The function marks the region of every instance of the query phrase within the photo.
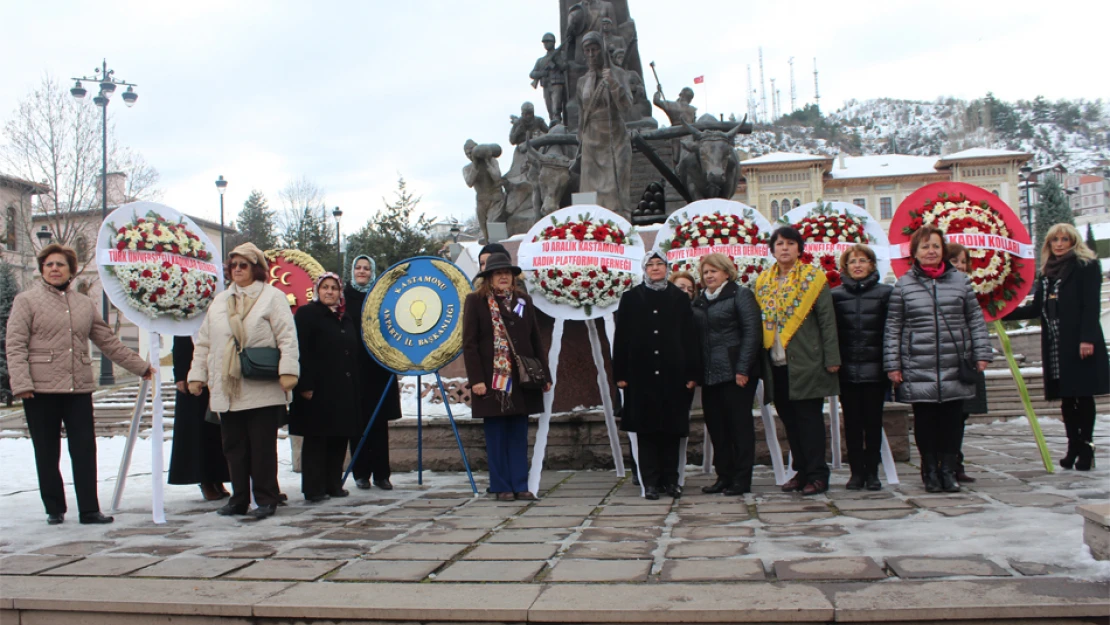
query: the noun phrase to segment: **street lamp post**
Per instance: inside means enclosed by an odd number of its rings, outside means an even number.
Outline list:
[[[224,196],[228,183],[221,174],[215,183],[220,196],[220,239],[221,261],[226,255],[225,243],[224,208]]]
[[[341,239],[340,220],[343,213],[337,205],[332,212],[336,222],[337,232],[337,274],[342,274],[343,268],[342,258]]]
[[[1020,168],[1019,178],[1022,182],[1024,188],[1026,219],[1026,223],[1030,236],[1033,236],[1032,213],[1032,209],[1030,191],[1032,167],[1027,164]]]
[[[106,59],[102,62],[102,67],[95,70],[93,76],[74,78],[76,84],[71,90],[71,95],[80,101],[88,92],[82,85],[82,81],[98,82],[99,92],[93,99],[94,104],[102,109],[102,223],[107,220],[108,210],[107,167],[107,108],[110,97],[115,91],[117,85],[127,86],[127,90],[121,96],[128,107],[133,106],[139,97],[133,88],[135,84],[116,79],[114,70],[107,68]],[[106,386],[115,384],[112,363],[102,350],[101,355],[99,385]],[[102,315],[106,324],[109,319],[109,307],[107,294],[102,285]]]

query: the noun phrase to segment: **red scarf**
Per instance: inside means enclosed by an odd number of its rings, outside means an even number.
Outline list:
[[[946,268],[944,262],[936,266],[932,267],[919,264],[918,265],[927,276],[935,280],[942,276],[944,273]]]

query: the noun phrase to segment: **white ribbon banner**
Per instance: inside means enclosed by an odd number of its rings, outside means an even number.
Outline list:
[[[548,240],[522,243],[517,252],[522,270],[539,270],[570,265],[606,267],[612,270],[627,272],[638,272],[644,256],[644,250],[640,247],[621,244],[586,241]]]
[[[119,265],[141,263],[154,263],[160,265],[166,262],[191,270],[195,270],[214,275],[219,275],[219,268],[214,264],[209,262],[170,253],[108,249],[99,249],[97,255],[97,262],[101,265]]]
[[[735,244],[719,244],[694,247],[683,247],[671,249],[666,252],[668,262],[674,262],[700,258],[713,253],[720,253],[735,258],[741,257],[752,258],[771,258],[770,248],[765,245]]]
[[[998,252],[1005,252],[1024,259],[1034,259],[1036,255],[1035,245],[1022,243],[1015,240],[997,235],[974,233],[954,233],[945,235],[946,242],[959,244],[969,249],[986,249]],[[891,245],[890,253],[892,258],[910,258],[910,242],[897,245]],[[810,243],[805,248],[809,249]]]

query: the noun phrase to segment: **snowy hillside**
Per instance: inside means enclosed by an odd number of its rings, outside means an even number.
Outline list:
[[[1040,165],[1061,161],[1072,172],[1095,168],[1100,161],[1110,160],[1110,106],[1104,106],[1101,101],[1062,101],[1051,103],[1039,98],[1033,101],[1002,102],[989,95],[985,98],[969,102],[950,98],[927,102],[886,99],[847,102],[844,107],[824,117],[812,105],[782,118],[770,125],[757,125],[752,135],[739,137],[736,145],[752,157],[774,151],[873,154],[939,155],[974,147],[1023,150],[1035,154],[1034,163]]]

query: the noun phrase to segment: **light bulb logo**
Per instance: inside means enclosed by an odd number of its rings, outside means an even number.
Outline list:
[[[423,300],[416,299],[410,304],[409,311],[413,316],[416,326],[418,327],[422,326],[423,317],[427,309],[427,307]]]

